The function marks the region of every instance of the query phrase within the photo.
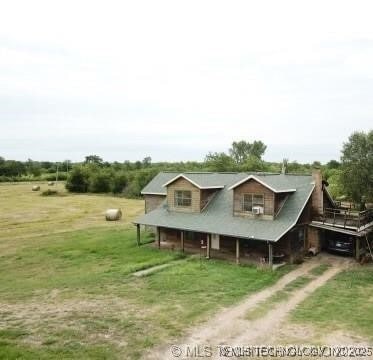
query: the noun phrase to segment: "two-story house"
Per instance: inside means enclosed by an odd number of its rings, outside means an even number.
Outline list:
[[[205,257],[230,258],[235,259],[237,263],[244,262],[265,262],[270,265],[275,261],[287,261],[292,262],[299,258],[312,246],[320,246],[319,229],[310,226],[313,218],[322,216],[325,208],[333,208],[334,204],[322,180],[320,170],[315,170],[312,175],[301,175],[258,173],[199,173],[195,172],[181,173],[161,172],[142,191],[145,201],[145,214],[139,217],[135,222],[138,232],[138,239],[140,243],[140,224],[155,229],[157,246],[192,252],[202,252]]]

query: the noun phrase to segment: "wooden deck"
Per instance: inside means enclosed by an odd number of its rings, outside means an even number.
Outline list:
[[[357,211],[349,209],[337,208],[333,208],[331,209],[325,209],[323,214],[314,218],[312,223],[327,226],[334,227],[351,231],[358,232],[365,230],[373,226],[373,209],[369,209],[364,211]]]

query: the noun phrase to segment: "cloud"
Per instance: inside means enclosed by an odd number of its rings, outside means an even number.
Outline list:
[[[0,149],[6,157],[36,158],[45,155],[79,160],[85,152],[98,153],[112,159],[121,158],[124,151],[133,160],[141,158],[145,152],[157,160],[202,159],[207,151],[222,151],[227,149],[232,141],[243,138],[249,140],[260,139],[269,145],[267,156],[282,159],[286,146],[296,149],[289,157],[301,161],[311,158],[308,146],[314,146],[321,161],[333,158],[352,130],[370,128],[373,109],[369,95],[373,91],[372,66],[373,25],[370,16],[373,5],[368,1],[317,1],[285,1],[276,1],[197,1],[106,1],[66,1],[59,3],[47,1],[13,1],[3,5],[0,15]],[[24,146],[30,142],[36,146]]]

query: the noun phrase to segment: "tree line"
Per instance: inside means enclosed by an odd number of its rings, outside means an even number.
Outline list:
[[[366,132],[355,132],[349,137],[348,141],[343,144],[340,161],[332,160],[325,164],[315,161],[311,163],[299,163],[295,161],[271,162],[262,159],[267,147],[262,141],[249,142],[244,140],[233,142],[227,152],[211,152],[206,155],[204,161],[200,162],[191,161],[185,162],[159,162],[153,163],[151,157],[146,157],[141,161],[107,162],[97,155],[88,155],[81,163],[73,163],[68,160],[61,162],[39,162],[29,159],[25,162],[4,159],[0,156],[0,181],[9,181],[56,180],[58,170],[58,180],[66,180],[66,188],[72,192],[112,193],[134,198],[140,196],[141,189],[160,171],[186,172],[191,171],[209,171],[222,172],[226,171],[243,172],[252,172],[261,171],[279,173],[285,164],[287,173],[302,174],[310,174],[313,168],[318,168],[322,170],[324,178],[329,184],[328,190],[334,198],[350,200],[360,204],[373,201],[373,130]]]

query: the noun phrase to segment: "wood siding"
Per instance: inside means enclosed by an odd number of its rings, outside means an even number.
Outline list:
[[[289,195],[289,193],[276,193],[275,196],[274,211],[274,215],[276,216],[284,204],[287,199],[287,198]]]
[[[202,190],[201,191],[200,206],[200,210],[202,210],[209,202],[217,191],[221,190],[219,189],[204,189]]]
[[[144,195],[145,205],[145,213],[148,213],[153,210],[160,206],[163,201],[165,200],[166,196],[164,195]]]
[[[269,219],[273,219],[274,213],[274,202],[275,194],[270,190],[255,180],[251,179],[246,182],[240,185],[234,189],[234,215],[239,216],[245,216],[258,218]],[[254,215],[250,213],[242,211],[242,200],[243,194],[253,194],[264,195],[264,214],[260,215]]]
[[[201,193],[200,189],[195,186],[188,181],[183,178],[179,178],[169,185],[167,187],[167,202],[169,210],[175,211],[186,212],[200,212],[201,204]],[[191,191],[192,199],[190,207],[175,207],[175,191],[178,190]]]

